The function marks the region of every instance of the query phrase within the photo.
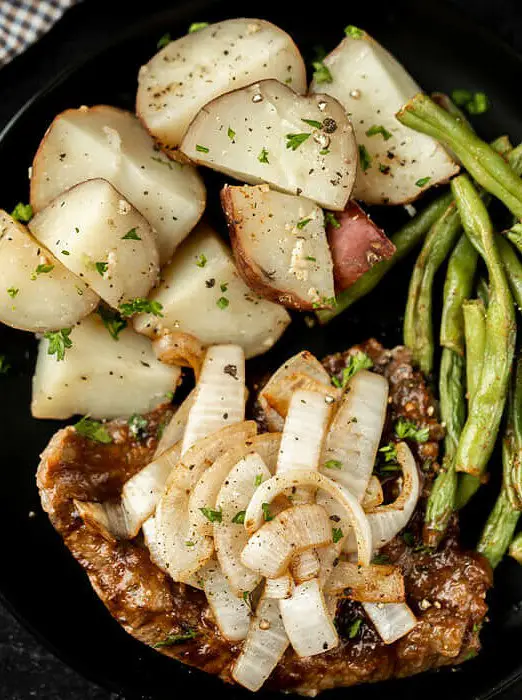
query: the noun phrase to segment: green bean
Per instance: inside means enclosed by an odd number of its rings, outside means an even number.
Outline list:
[[[478,259],[478,254],[471,244],[467,236],[462,235],[449,259],[444,288],[442,317],[440,335],[440,342],[443,347],[449,348],[463,356],[465,351],[464,334],[463,302],[471,296],[475,271]]]
[[[514,537],[509,548],[509,555],[515,559],[518,563],[522,564],[522,533],[520,533]]]
[[[481,276],[478,281],[476,291],[477,289],[477,297],[481,300],[483,304],[485,309],[487,309],[489,304],[489,287],[487,282],[485,278]]]
[[[417,94],[396,114],[398,120],[405,125],[433,137],[452,150],[474,179],[486,190],[502,201],[517,218],[522,218],[522,181],[502,156],[497,153],[463,124],[432,101],[427,95]]]
[[[520,516],[520,512],[513,510],[504,489],[502,489],[493,509],[486,523],[477,546],[477,551],[484,555],[488,559],[493,569],[499,564],[510,544]]]
[[[435,274],[452,249],[458,236],[462,229],[459,214],[456,205],[452,203],[437,222],[431,228],[415,265],[410,284],[404,322],[404,342],[412,351],[414,361],[426,375],[430,375],[433,369],[434,344],[433,340],[432,309],[432,290]]]
[[[522,263],[508,241],[499,236],[497,239],[497,244],[504,268],[509,284],[513,298],[520,312],[522,312]]]
[[[522,510],[522,353],[517,360],[512,386],[509,394],[506,431],[504,439],[503,448],[506,452],[506,457],[503,461],[504,467],[504,486],[513,509]]]
[[[457,490],[458,478],[455,468],[455,457],[459,439],[466,415],[464,395],[464,358],[449,348],[443,348],[440,369],[439,388],[441,421],[446,425],[446,432],[444,444],[445,454],[442,468],[434,482],[427,502],[423,538],[426,545],[432,547],[437,546],[446,530],[450,518],[455,508],[455,499]]]
[[[510,240],[513,245],[518,249],[521,254],[522,252],[522,224],[515,224],[511,229],[505,232],[506,237]]]
[[[486,317],[484,305],[482,301],[478,299],[465,301],[462,308],[463,312],[466,344],[466,370],[468,399],[470,406],[472,402],[479,384],[482,370],[485,342],[486,326]]]
[[[463,175],[452,181],[452,190],[458,206],[464,228],[473,245],[484,258],[489,274],[491,299],[486,320],[486,335],[483,366],[479,383],[473,401],[473,409],[468,418],[462,432],[456,455],[456,469],[480,477],[484,472],[495,442],[505,402],[511,365],[513,360],[516,329],[513,302],[500,257],[496,247],[491,222],[484,205],[468,177]]]
[[[357,301],[371,292],[391,269],[420,243],[432,226],[442,215],[452,201],[451,193],[446,193],[434,201],[397,231],[391,238],[396,248],[396,252],[391,259],[377,263],[352,285],[337,296],[335,308],[328,310],[322,310],[315,312],[321,324],[327,323]]]

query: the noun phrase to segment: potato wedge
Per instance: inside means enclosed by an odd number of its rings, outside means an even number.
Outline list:
[[[348,201],[355,181],[357,166],[357,149],[351,124],[342,106],[332,97],[319,94],[305,97],[297,94],[290,88],[274,80],[265,80],[219,97],[204,107],[195,118],[181,144],[181,151],[193,161],[227,174],[250,184],[268,183],[276,189],[295,195],[302,195],[331,210],[342,210]]]
[[[99,302],[99,297],[86,286],[84,282],[66,269],[49,251],[41,246],[31,235],[25,226],[16,221],[4,211],[0,210],[0,321],[10,326],[24,330],[41,333],[48,331],[71,326],[94,310]]]
[[[88,179],[103,178],[110,182],[147,220],[156,229],[161,264],[168,263],[176,247],[197,223],[205,208],[206,192],[201,178],[192,166],[175,162],[158,153],[153,140],[135,116],[129,112],[111,106],[99,105],[67,110],[55,117],[41,142],[33,162],[31,177],[31,203],[35,211],[40,211],[61,193]]]
[[[139,72],[136,108],[138,115],[150,132],[166,151],[178,147],[189,125],[200,109],[220,95],[262,79],[273,78],[290,85],[297,92],[303,94],[307,89],[305,65],[297,47],[289,35],[276,26],[264,20],[239,18],[219,22],[195,33],[191,33],[170,43],[156,54]]]
[[[157,280],[159,269],[159,260],[155,234],[148,223],[138,211],[132,207],[110,183],[101,179],[93,179],[75,186],[55,199],[31,220],[29,228],[37,240],[48,247],[65,266],[81,278],[105,301],[114,308],[137,297],[145,297]]]
[[[268,185],[235,187],[225,186],[221,193],[221,199],[227,220],[237,266],[249,286],[264,297],[288,307],[300,310],[331,308],[335,297],[332,259],[325,232],[324,216],[321,208],[308,199],[270,190]]]
[[[177,252],[173,262],[162,271],[162,281],[150,296],[151,300],[160,302],[163,306],[161,319],[146,313],[136,316],[134,320],[135,329],[152,337],[163,330],[179,330],[194,335],[205,345],[228,343],[242,345],[247,358],[266,352],[278,340],[290,321],[290,317],[282,307],[257,297],[245,284],[236,270],[230,250],[207,224],[200,224],[196,230]]]
[[[431,138],[401,125],[395,117],[395,113],[420,89],[414,80],[391,54],[364,32],[360,38],[347,37],[323,60],[332,77],[332,82],[312,82],[311,91],[315,93],[326,93],[336,98],[345,108],[353,123],[360,152],[360,165],[353,197],[370,204],[405,204],[415,200],[429,187],[445,182],[459,170],[458,166],[438,142]]]
[[[334,219],[330,220],[327,227],[327,235],[333,261],[333,265],[336,291],[341,291],[350,286],[375,264],[381,261],[392,257],[396,249],[394,245],[381,229],[373,222],[369,216],[353,199],[348,204],[344,211],[336,214]]]
[[[145,413],[165,401],[167,392],[175,391],[180,375],[180,368],[165,365],[156,359],[148,339],[127,328],[120,332],[118,342],[113,339],[97,314],[93,314],[74,327],[70,335],[72,347],[66,349],[64,359],[60,361],[53,355],[48,354],[49,342],[46,338],[40,341],[36,368],[33,380],[32,413],[35,418],[65,419],[77,414],[87,414],[94,418],[110,419],[135,413]]]

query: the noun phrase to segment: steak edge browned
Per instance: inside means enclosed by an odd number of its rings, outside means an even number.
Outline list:
[[[110,542],[84,524],[74,506],[74,500],[101,501],[118,497],[125,482],[150,461],[156,447],[158,428],[170,418],[171,408],[163,407],[148,415],[148,436],[141,441],[133,436],[123,420],[106,424],[114,442],[107,445],[92,442],[69,427],[56,433],[42,455],[37,477],[43,507],[68,548],[86,572],[95,590],[114,618],[134,637],[152,646],[189,628],[197,633],[195,638],[179,645],[161,647],[161,652],[231,682],[230,669],[242,646],[225,641],[214,623],[203,593],[183,584],[175,583],[151,562],[148,552],[138,539],[131,542]],[[265,686],[310,694],[328,688],[410,675],[441,666],[458,664],[480,648],[478,634],[487,610],[485,596],[491,584],[491,573],[486,561],[477,555],[459,550],[457,523],[454,519],[448,535],[436,554],[406,542],[400,535],[381,551],[403,571],[408,603],[420,621],[415,629],[399,641],[389,646],[383,644],[359,604],[346,600],[339,603],[337,618],[340,640],[337,648],[319,656],[300,658],[289,648]],[[401,415],[429,429],[430,435],[427,443],[411,445],[424,478],[424,496],[437,468],[438,444],[444,432],[437,422],[435,405],[421,374],[411,367],[409,351],[401,347],[388,352],[374,339],[358,347],[371,356],[376,371],[385,375],[390,383],[390,403],[384,441],[388,439],[394,421]],[[351,350],[325,358],[324,365],[332,375],[341,372]],[[421,542],[423,500],[407,528],[417,544]],[[353,623],[360,618],[362,623],[355,638],[349,638]]]

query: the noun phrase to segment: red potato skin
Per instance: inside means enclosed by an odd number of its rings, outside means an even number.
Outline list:
[[[340,292],[349,287],[366,272],[378,262],[391,258],[396,250],[394,244],[388,239],[383,230],[378,227],[363,210],[356,201],[350,200],[344,211],[334,215],[339,225],[327,224],[327,235],[330,246],[333,261],[336,292]]]
[[[273,282],[263,269],[250,257],[242,244],[240,232],[241,221],[234,218],[234,208],[229,188],[225,185],[220,192],[221,203],[226,218],[233,252],[237,270],[247,285],[258,295],[268,300],[282,305],[288,308],[300,311],[308,311],[331,307],[327,305],[315,305],[311,302],[284,290],[276,288]]]

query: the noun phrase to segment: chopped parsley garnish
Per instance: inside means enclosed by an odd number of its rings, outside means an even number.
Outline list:
[[[132,414],[128,420],[129,429],[133,436],[134,436],[140,440],[144,439],[147,436],[148,420],[141,415],[137,414]]]
[[[54,268],[54,265],[50,264],[39,264],[31,275],[31,280],[35,280],[36,279],[38,275],[50,273]]]
[[[413,547],[415,543],[415,539],[414,534],[408,531],[404,531],[406,532],[403,532],[402,537],[407,546],[412,547]]]
[[[273,520],[273,516],[271,513],[270,509],[270,505],[267,503],[262,503],[262,508],[264,519],[266,522]]]
[[[229,125],[227,132],[228,138],[232,141],[233,141],[236,135],[236,133]]]
[[[188,33],[192,33],[197,32],[209,26],[209,22],[194,22],[189,26]]]
[[[362,623],[362,619],[358,618],[351,624],[348,630],[348,635],[349,639],[354,639],[358,634],[360,630]]]
[[[269,164],[268,156],[268,152],[266,148],[263,147],[261,151],[258,156],[258,160],[260,163]]]
[[[386,554],[382,554],[378,553],[379,554],[374,555],[372,559],[372,564],[383,565],[389,564],[390,563],[390,559]]]
[[[233,517],[232,522],[235,524],[244,524],[245,520],[246,511],[240,511]]]
[[[189,547],[193,547],[195,546],[195,542],[191,541],[185,541],[185,546]]]
[[[287,141],[286,148],[294,151],[298,148],[310,137],[311,133],[298,133],[296,134],[287,134],[286,137]]]
[[[19,288],[9,287],[7,290],[8,295],[12,298],[15,298],[19,292]]]
[[[100,422],[91,419],[86,416],[81,418],[79,422],[74,425],[76,432],[90,440],[104,444],[112,443],[112,439],[106,427]]]
[[[153,648],[159,648],[172,646],[177,645],[195,638],[199,635],[196,631],[190,629],[182,633],[168,636],[167,638],[162,641],[152,644]]]
[[[341,380],[336,377],[332,377],[332,384],[337,387],[344,389],[351,378],[359,371],[363,369],[368,369],[372,367],[373,363],[369,356],[362,351],[358,351],[354,354],[349,356],[346,366],[343,370]]]
[[[207,259],[205,255],[206,254],[201,253],[196,260],[196,265],[201,268],[205,267],[206,263],[207,263]]]
[[[69,336],[72,332],[72,328],[66,328],[56,331],[51,331],[44,334],[44,338],[48,340],[48,354],[51,355],[55,354],[57,361],[61,361],[65,358],[65,350],[72,347],[72,342]]]
[[[66,256],[69,256],[70,254],[70,252],[64,249],[64,250],[61,251],[62,254]]]
[[[221,310],[225,310],[229,305],[229,301],[225,296],[224,298],[223,296],[218,299],[216,303],[217,305]]]
[[[326,83],[332,83],[333,79],[332,75],[328,67],[321,61],[317,60],[312,63],[313,69],[314,67],[313,79],[317,84]]]
[[[157,45],[157,49],[159,50],[163,48],[170,43],[171,39],[171,37],[170,33],[166,33],[158,40]]]
[[[260,486],[263,481],[263,475],[261,474],[257,474],[254,481],[254,486],[256,487]]]
[[[474,93],[465,89],[457,89],[452,91],[451,96],[454,103],[459,107],[463,107],[472,115],[478,115],[486,112],[489,108],[489,101],[487,95],[483,92],[476,92]]]
[[[108,263],[106,262],[95,262],[95,267],[98,273],[103,277],[104,275],[107,271],[108,267]]]
[[[385,140],[391,139],[392,135],[384,126],[380,125],[374,125],[366,131],[366,136],[371,137],[377,135],[382,135]]]
[[[365,173],[371,165],[371,157],[368,151],[362,143],[358,148],[359,152],[359,157],[361,168]]]
[[[172,402],[174,398],[174,392],[172,391],[170,391],[165,393],[165,398],[170,402]]]
[[[159,317],[163,317],[162,311],[163,307],[161,303],[145,299],[145,298],[138,297],[128,302],[120,304],[119,309],[122,316],[126,317],[130,317],[138,313],[150,313]]]
[[[26,204],[19,202],[15,207],[11,213],[11,217],[16,220],[22,223],[26,223],[30,221],[33,216],[33,210],[31,204]]]
[[[209,148],[199,144],[196,144],[196,151],[204,153],[209,153]]]
[[[316,258],[312,256],[307,256],[306,255],[305,260],[309,261],[316,262]]]
[[[319,154],[325,156],[323,155],[328,155],[330,153],[329,149],[325,149],[327,148],[320,150]]]
[[[342,462],[333,459],[326,462],[325,461],[324,467],[330,469],[334,469],[341,470],[342,468]]]
[[[343,537],[343,532],[341,528],[332,528],[332,534],[333,542],[334,544],[340,541]]]
[[[296,224],[297,229],[301,230],[313,219],[309,218],[305,218],[307,219],[303,219],[297,222],[297,226]]]
[[[131,228],[123,237],[122,235],[122,240],[138,240],[138,241],[142,240],[140,236],[139,237],[136,231],[136,228]]]
[[[355,39],[359,39],[363,37],[365,33],[364,31],[357,27],[353,25],[348,25],[344,30],[345,35]]]
[[[429,437],[429,427],[418,428],[416,424],[400,416],[395,425],[395,435],[400,439],[410,439],[420,443],[424,443],[428,441]]]
[[[228,283],[221,283],[220,285],[220,289],[223,293],[227,291],[228,289]]]
[[[421,178],[416,181],[415,184],[418,187],[424,187],[431,179],[430,175],[425,177]]]
[[[400,471],[401,468],[398,462],[396,446],[393,442],[390,442],[378,450],[378,463],[373,470],[376,474],[384,476],[384,475]]]
[[[11,368],[11,366],[9,362],[4,354],[0,354],[0,375],[4,375],[8,374],[8,373]]]
[[[316,129],[321,129],[322,127],[322,123],[318,121],[310,119],[301,119],[301,121]]]
[[[378,166],[379,171],[384,174],[388,174],[390,171],[390,166],[382,163],[379,163]]]
[[[337,229],[341,227],[341,225],[335,215],[331,212],[328,211],[324,213],[324,215],[325,221],[327,225],[330,225]]]
[[[203,507],[199,509],[202,514],[212,523],[217,522],[222,522],[222,510],[215,510],[207,507]]]
[[[120,332],[127,327],[127,323],[118,312],[106,306],[100,306],[97,311],[102,320],[104,325],[109,332],[112,338],[117,341]]]

